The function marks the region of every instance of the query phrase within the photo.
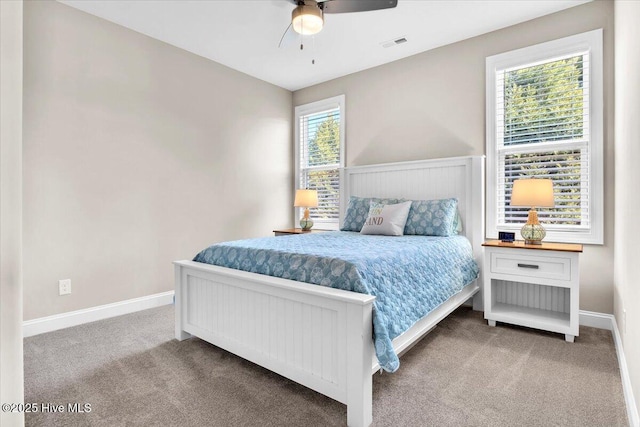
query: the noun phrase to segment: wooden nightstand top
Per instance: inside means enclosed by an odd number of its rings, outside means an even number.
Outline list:
[[[273,230],[276,236],[280,235],[297,234],[302,234],[315,233],[331,231],[333,230],[316,229],[312,229],[308,231],[304,231],[300,228],[293,228],[289,229],[279,229]]]
[[[512,243],[506,243],[499,240],[488,240],[483,243],[482,246],[524,249],[530,249],[543,250],[573,252],[583,252],[583,245],[579,244],[551,243],[544,242],[540,245],[528,245],[523,242],[525,241],[516,241]]]

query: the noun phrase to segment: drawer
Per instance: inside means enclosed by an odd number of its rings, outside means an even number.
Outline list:
[[[551,257],[526,254],[519,255],[511,252],[507,253],[491,252],[491,272],[510,275],[561,280],[571,280],[571,267],[570,258],[566,257],[556,256]]]

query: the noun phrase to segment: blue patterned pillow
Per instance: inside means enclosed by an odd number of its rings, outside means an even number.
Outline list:
[[[348,205],[343,223],[340,229],[342,231],[353,231],[360,232],[368,216],[371,203],[372,202],[383,204],[394,204],[398,202],[398,199],[365,198],[355,196],[351,196]]]
[[[461,226],[460,220],[457,209],[458,200],[454,198],[449,199],[413,201],[404,230],[404,235],[450,236],[457,234]]]

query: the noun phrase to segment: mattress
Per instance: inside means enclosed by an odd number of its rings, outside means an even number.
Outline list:
[[[373,335],[376,354],[381,368],[391,373],[399,369],[399,359],[393,348],[392,341],[441,304],[460,291],[478,277],[478,267],[473,259],[471,244],[464,236],[441,237],[425,236],[390,236],[362,235],[356,232],[337,232],[332,232],[250,239],[214,244],[197,254],[194,261],[376,296],[373,306]]]

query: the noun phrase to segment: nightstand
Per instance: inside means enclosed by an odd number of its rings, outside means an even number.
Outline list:
[[[526,245],[521,241],[510,243],[504,243],[498,240],[484,242],[484,316],[490,326],[495,326],[497,321],[564,334],[566,342],[573,342],[575,336],[579,336],[579,255],[583,250],[582,245],[571,244],[544,243],[540,245]]]
[[[305,234],[331,231],[333,230],[313,229],[312,229],[308,231],[304,231],[300,228],[294,228],[290,229],[283,229],[273,230],[275,236],[279,236],[297,234]]]

